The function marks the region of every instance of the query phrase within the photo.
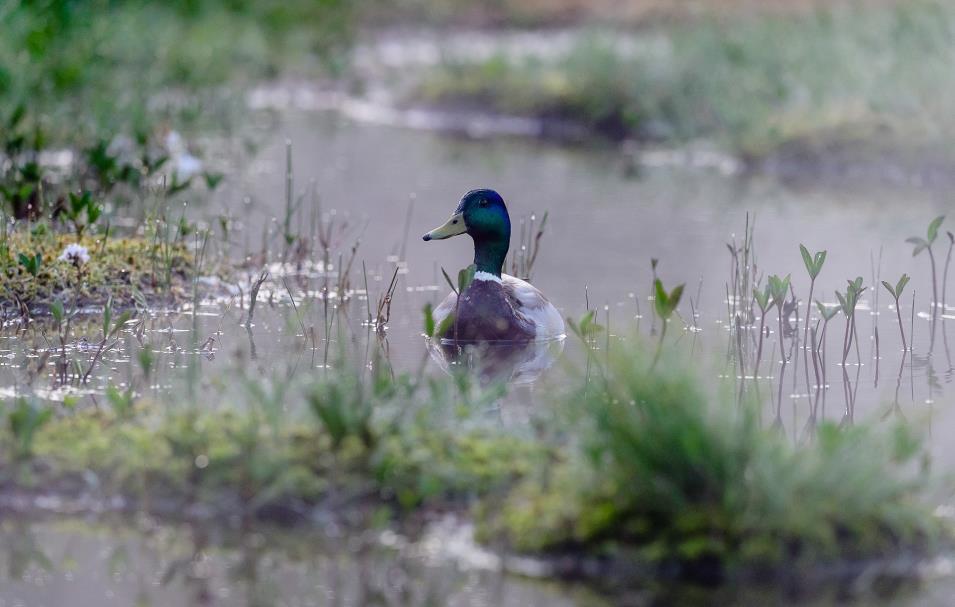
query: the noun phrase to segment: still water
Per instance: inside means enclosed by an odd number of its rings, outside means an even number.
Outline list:
[[[549,217],[532,280],[566,316],[576,317],[593,308],[615,341],[653,334],[650,258],[658,259],[657,273],[668,286],[686,282],[687,297],[668,335],[698,361],[702,382],[736,385],[753,373],[752,349],[742,367],[736,362],[727,294],[733,266],[727,243],[742,242],[747,219],[752,223],[757,277],[792,274],[801,336],[809,285],[797,245],[828,252],[828,260],[815,286],[815,298],[832,303],[851,277],[862,276],[866,286],[856,320],[859,345],[841,365],[844,320],[838,316],[828,328],[824,365],[816,366],[789,335],[780,350],[775,312],[770,313],[760,380],[771,418],[795,442],[806,441],[811,420],[886,420],[898,415],[924,422],[937,466],[955,465],[955,446],[945,439],[955,423],[951,411],[953,367],[948,345],[955,336],[955,308],[939,310],[933,336],[931,275],[926,254],[914,258],[906,237],[923,235],[930,219],[949,211],[943,191],[907,186],[782,183],[767,177],[741,175],[730,165],[663,153],[623,157],[617,150],[566,148],[521,140],[476,141],[352,122],[325,112],[288,112],[278,116],[254,161],[236,170],[214,200],[189,212],[212,227],[227,221],[230,231],[215,240],[215,252],[248,264],[238,288],[203,303],[197,311],[153,312],[103,357],[87,388],[62,387],[52,374],[32,372],[48,342],[35,331],[10,321],[0,335],[0,385],[4,396],[31,392],[47,399],[97,403],[109,383],[172,400],[187,391],[221,395],[236,389],[235,374],[276,379],[329,373],[329,350],[344,346],[360,361],[378,340],[365,321],[397,271],[397,286],[385,343],[394,369],[444,373],[422,338],[422,306],[440,301],[447,290],[441,268],[452,274],[471,261],[469,239],[424,243],[419,235],[444,222],[464,192],[477,186],[497,189],[509,203],[517,243],[521,232]],[[459,568],[451,559],[433,559],[357,539],[343,551],[341,539],[261,529],[214,531],[143,521],[115,523],[11,521],[0,522],[0,606],[78,604],[117,605],[601,605],[585,592]],[[538,396],[565,376],[562,364],[582,357],[582,346],[572,340],[512,362],[502,375],[516,384],[496,412],[504,424],[519,425],[548,404]],[[294,202],[290,223],[297,233],[328,242],[330,264],[279,264],[286,211],[286,139],[291,142]],[[944,576],[926,588],[887,599],[886,605],[941,605],[953,584]],[[894,282],[904,272],[913,277],[900,309],[911,353],[902,352],[895,310],[878,280]],[[268,251],[272,278],[260,290],[254,322],[247,329],[248,283],[267,262],[261,252]],[[98,329],[96,322],[78,326],[68,355],[87,360]],[[147,344],[160,362],[149,382],[137,377],[137,353]],[[945,223],[935,249],[940,275],[948,247]],[[768,604],[735,595],[725,602]],[[756,328],[748,328],[748,344],[755,342]]]

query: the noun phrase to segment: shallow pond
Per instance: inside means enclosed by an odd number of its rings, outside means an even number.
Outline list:
[[[925,253],[913,259],[906,237],[923,234],[930,219],[948,211],[944,193],[915,187],[794,185],[734,173],[734,165],[707,154],[652,153],[627,157],[608,149],[570,149],[519,140],[477,141],[351,122],[329,112],[288,112],[253,164],[236,174],[214,200],[189,212],[213,226],[227,220],[230,232],[213,246],[234,260],[248,259],[248,276],[258,274],[263,249],[279,260],[286,213],[286,137],[291,140],[295,198],[289,224],[298,235],[328,233],[331,266],[272,265],[273,278],[261,290],[252,326],[247,329],[248,288],[202,304],[197,312],[155,313],[102,357],[87,388],[62,388],[50,370],[35,373],[37,359],[48,349],[52,360],[60,356],[43,332],[9,321],[0,337],[0,385],[4,396],[32,392],[51,399],[99,402],[108,383],[172,399],[188,390],[217,395],[243,391],[238,376],[280,378],[325,373],[336,349],[346,345],[351,355],[366,360],[377,339],[365,320],[398,268],[397,286],[385,343],[395,370],[443,372],[422,339],[422,306],[440,301],[447,289],[440,268],[452,273],[471,262],[469,239],[422,243],[420,235],[445,221],[466,189],[493,186],[509,201],[516,237],[548,212],[546,230],[532,279],[566,316],[577,317],[594,308],[615,341],[660,330],[652,316],[650,258],[660,259],[657,272],[668,286],[687,283],[687,298],[668,338],[693,352],[705,381],[735,387],[751,373],[756,328],[747,329],[747,361],[741,370],[735,360],[728,296],[732,264],[727,242],[742,242],[747,219],[753,224],[758,276],[792,273],[795,293],[804,302],[809,285],[797,245],[828,250],[828,259],[815,288],[815,297],[832,304],[848,278],[865,277],[857,327],[860,345],[841,366],[844,322],[839,316],[829,327],[825,363],[813,366],[804,350],[785,338],[786,364],[782,364],[775,311],[770,313],[760,377],[769,417],[795,442],[807,441],[814,420],[880,420],[900,416],[924,420],[930,430],[930,449],[941,467],[955,463],[955,445],[944,439],[955,423],[951,411],[953,367],[948,347],[955,308],[940,311],[932,336],[930,263]],[[451,564],[398,566],[386,553],[362,558],[324,543],[293,540],[294,559],[279,545],[283,534],[258,531],[231,539],[202,537],[196,529],[136,524],[122,532],[79,524],[6,522],[0,606],[58,604],[65,593],[101,604],[324,604],[367,604],[383,584],[399,594],[379,604],[429,604],[401,591],[436,592],[430,604],[487,605],[599,605],[561,590],[487,574],[459,572]],[[583,347],[571,339],[501,363],[501,375],[517,384],[491,413],[505,424],[521,425],[531,411],[546,407],[539,386],[562,382],[564,361],[582,357]],[[894,281],[905,271],[914,278],[902,302],[903,327],[914,352],[903,354],[893,302],[876,280]],[[88,365],[99,330],[96,322],[77,328],[78,339],[67,345],[68,356]],[[947,581],[912,599],[891,599],[886,604],[937,605],[934,595],[947,596]],[[143,343],[155,352],[155,371],[148,382],[136,378]],[[935,246],[940,275],[949,241],[942,234]],[[353,294],[346,303],[336,296],[339,283]],[[339,272],[354,257],[346,286]],[[368,270],[368,296],[364,294],[363,260]],[[162,585],[170,567],[181,569]]]

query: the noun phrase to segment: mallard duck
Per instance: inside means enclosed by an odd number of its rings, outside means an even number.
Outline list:
[[[564,335],[564,322],[559,312],[538,289],[526,281],[501,273],[510,244],[511,224],[505,201],[496,191],[488,189],[476,189],[465,194],[450,218],[445,224],[423,235],[424,241],[441,240],[463,234],[471,235],[474,243],[474,278],[459,298],[453,291],[432,313],[437,327],[446,326],[441,338],[469,342],[509,341],[516,342],[556,339]],[[451,315],[455,315],[452,322],[444,323]]]

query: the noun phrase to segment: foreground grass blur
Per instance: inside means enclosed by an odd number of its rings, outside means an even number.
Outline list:
[[[501,393],[499,387],[480,389],[465,375],[442,379],[391,375],[377,358],[370,372],[347,362],[321,379],[290,384],[248,378],[224,387],[222,402],[174,405],[112,393],[105,408],[71,408],[23,399],[5,404],[0,439],[0,486],[3,492],[127,498],[126,508],[180,517],[196,504],[221,514],[274,517],[302,523],[318,512],[338,516],[359,527],[391,518],[401,522],[436,509],[466,512],[475,506],[480,538],[518,553],[584,558],[597,556],[630,566],[661,567],[680,576],[712,579],[735,571],[813,565],[834,559],[867,559],[930,550],[942,531],[922,496],[929,482],[920,444],[908,429],[842,428],[824,421],[809,444],[798,448],[759,424],[754,408],[725,404],[703,394],[695,380],[664,357],[666,370],[650,371],[650,360],[637,347],[622,347],[589,376],[581,368],[567,391],[550,395],[561,414],[538,416],[530,427],[503,429],[480,415]]]

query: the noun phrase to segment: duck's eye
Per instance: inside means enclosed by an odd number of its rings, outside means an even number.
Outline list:
[[[479,202],[479,206],[482,207],[487,207],[488,205],[489,204],[487,199],[483,199]]]

